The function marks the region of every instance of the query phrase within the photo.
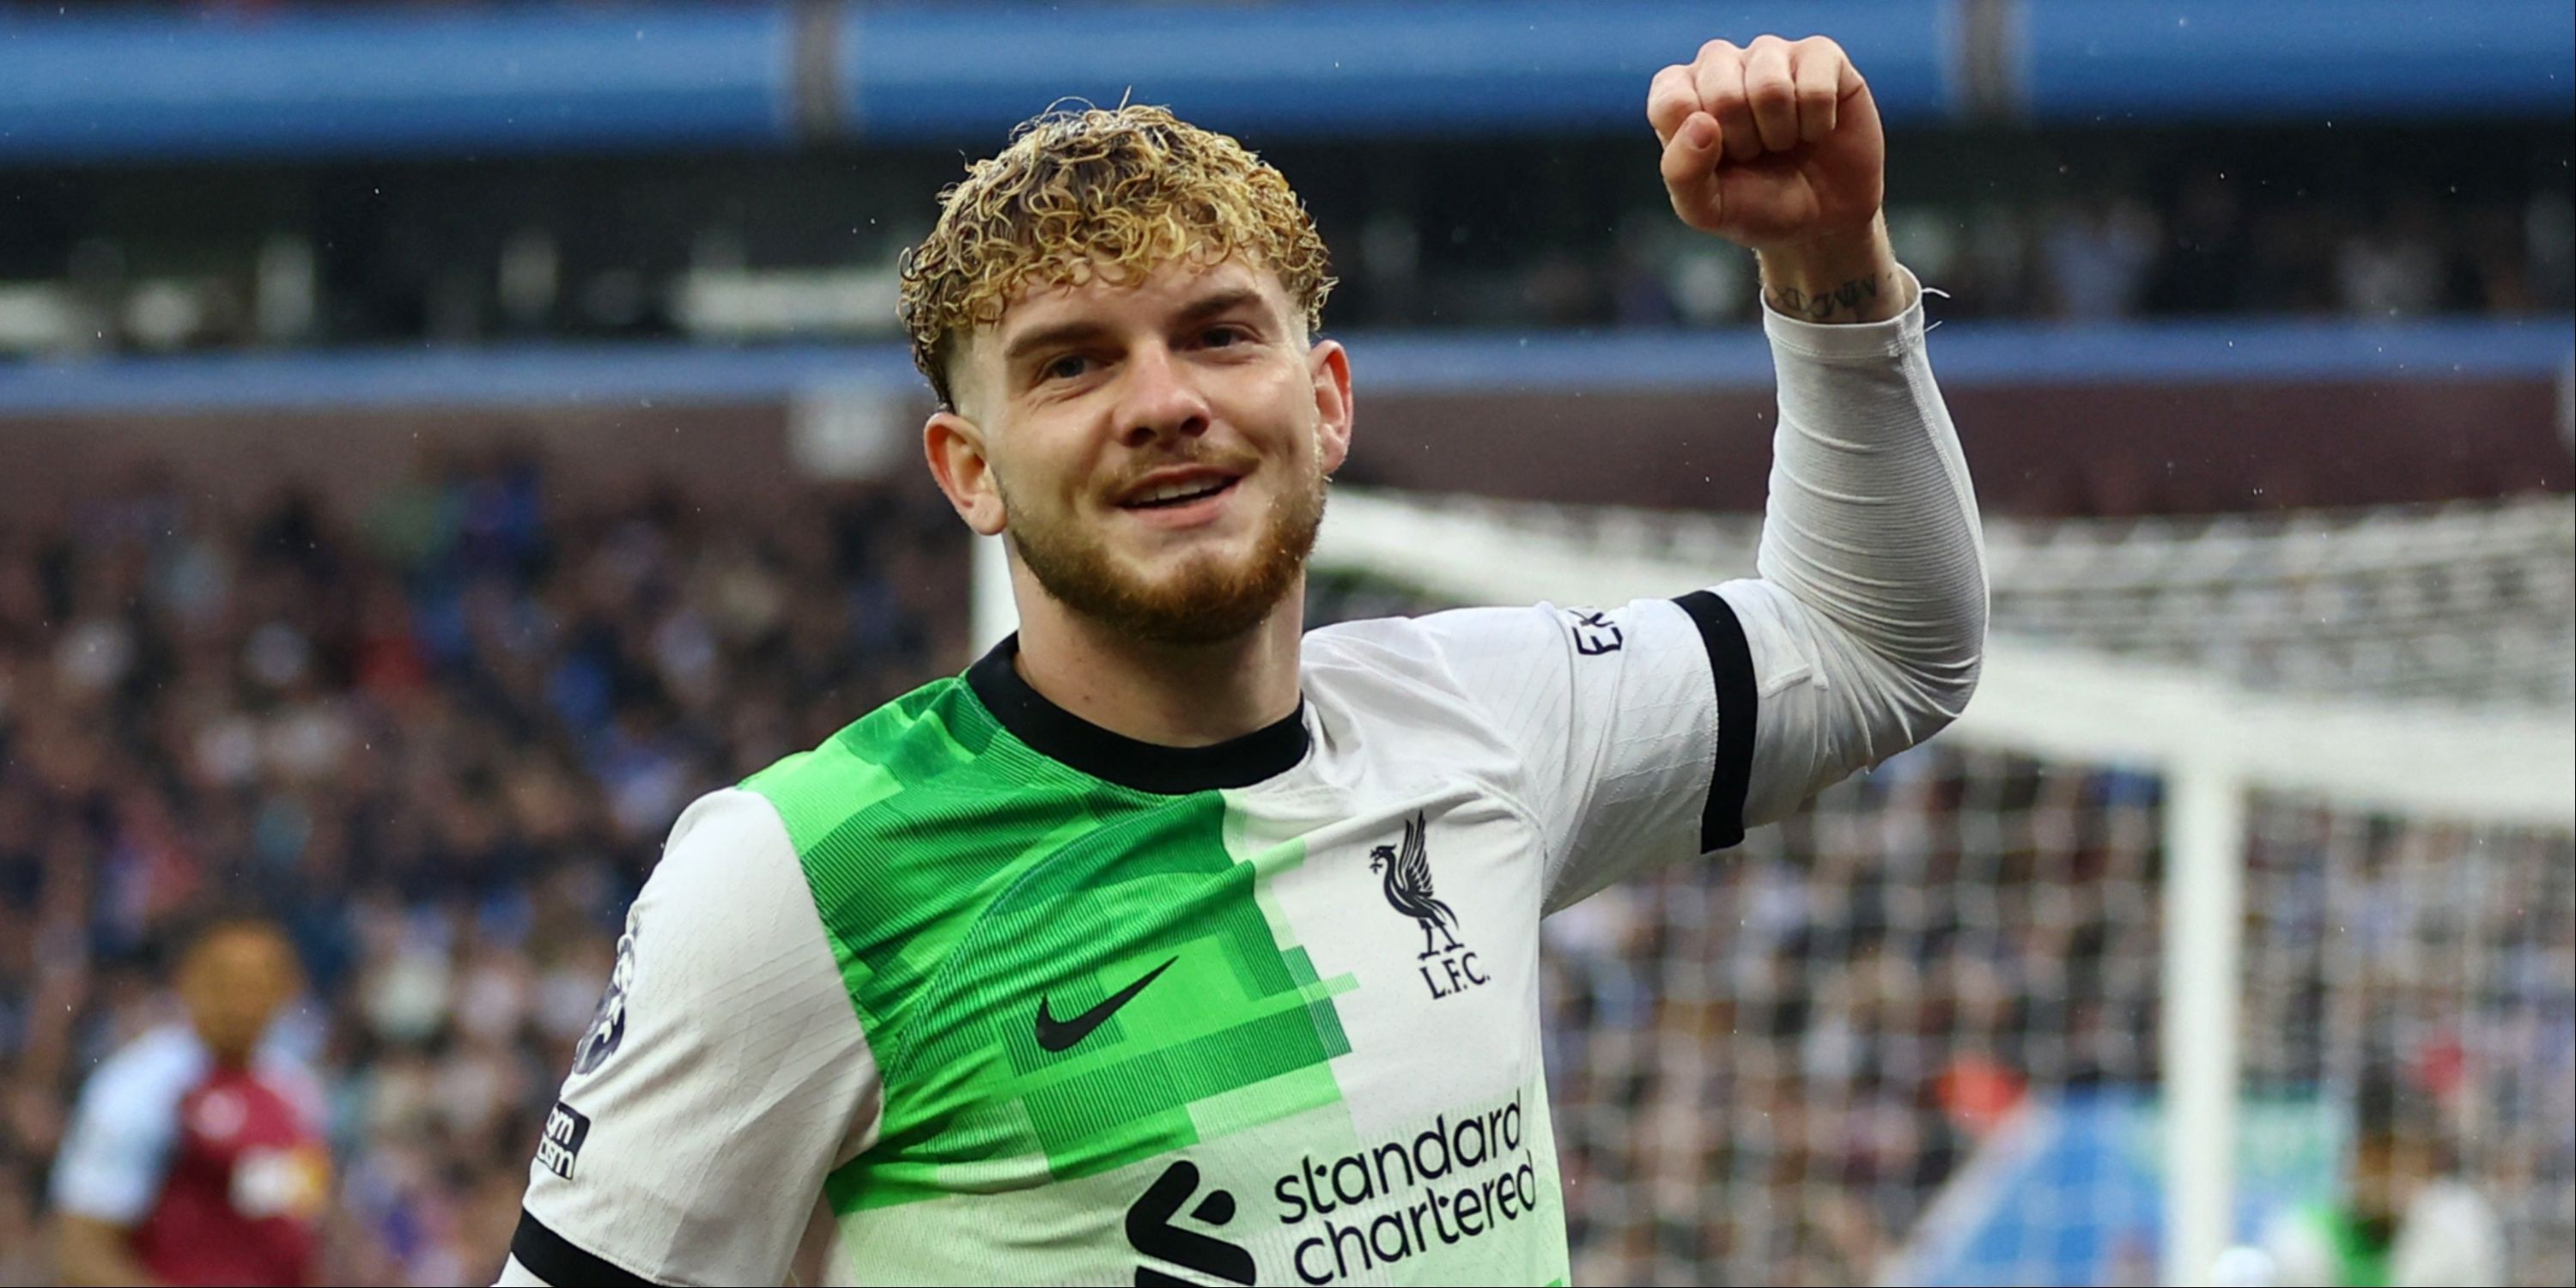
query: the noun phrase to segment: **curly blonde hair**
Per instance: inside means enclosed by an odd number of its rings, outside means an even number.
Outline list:
[[[999,322],[1008,303],[1030,286],[1078,285],[1098,276],[1113,282],[1140,281],[1164,261],[1183,260],[1210,266],[1237,257],[1275,274],[1311,330],[1320,327],[1322,306],[1332,286],[1326,249],[1302,203],[1281,174],[1232,138],[1187,124],[1162,107],[1126,104],[1114,109],[1049,110],[1015,128],[1011,144],[993,158],[969,164],[966,178],[941,193],[942,211],[929,237],[901,257],[899,316],[910,337],[913,358],[945,407],[955,406],[947,366],[968,331]]]

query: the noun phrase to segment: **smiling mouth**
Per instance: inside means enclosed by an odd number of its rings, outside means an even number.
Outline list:
[[[1135,510],[1173,509],[1222,494],[1234,488],[1241,480],[1228,478],[1193,487],[1187,491],[1152,499],[1122,503],[1121,508]]]

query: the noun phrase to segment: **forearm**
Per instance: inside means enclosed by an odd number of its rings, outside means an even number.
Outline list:
[[[1977,509],[1959,444],[1925,356],[1914,280],[1889,259],[1876,295],[1854,288],[1859,301],[1904,299],[1904,307],[1872,325],[1818,326],[1767,317],[1779,384],[1780,417],[1756,582],[1732,584],[1728,593],[1765,622],[1766,678],[1811,675],[1764,694],[1761,718],[1764,749],[1748,804],[1749,822],[1778,817],[1824,785],[1926,739],[1963,710],[1978,676],[1987,616],[1987,587]],[[1825,275],[1860,281],[1847,262]]]
[[[1861,235],[1823,238],[1757,253],[1764,304],[1786,315],[1813,323],[1862,323],[1887,321],[1901,315],[1914,303],[1906,276],[1899,268],[1881,213]]]

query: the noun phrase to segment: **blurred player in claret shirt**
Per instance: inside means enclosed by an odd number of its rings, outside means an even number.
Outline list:
[[[53,1176],[61,1272],[67,1284],[297,1285],[311,1282],[329,1173],[318,1084],[304,1067],[265,1040],[272,1018],[301,988],[301,973],[291,945],[275,925],[255,917],[221,916],[202,922],[183,942],[175,980],[188,1020],[146,1032],[102,1064],[86,1085]]]

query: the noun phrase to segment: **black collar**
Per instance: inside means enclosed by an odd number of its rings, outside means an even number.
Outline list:
[[[1102,780],[1149,793],[1177,795],[1206,790],[1249,786],[1294,768],[1311,746],[1301,698],[1298,711],[1264,728],[1218,744],[1201,747],[1175,747],[1136,740],[1092,724],[1054,704],[1029,686],[1012,664],[1020,643],[1013,633],[969,668],[966,678],[975,695],[1011,734],[1043,755]]]

